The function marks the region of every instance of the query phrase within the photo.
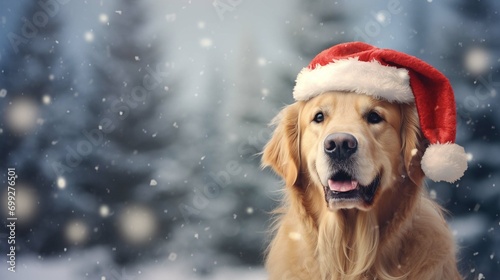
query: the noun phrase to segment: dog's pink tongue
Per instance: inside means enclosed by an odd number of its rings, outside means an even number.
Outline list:
[[[358,182],[353,180],[349,181],[334,181],[330,179],[329,178],[328,183],[330,190],[337,192],[347,192],[356,189]]]

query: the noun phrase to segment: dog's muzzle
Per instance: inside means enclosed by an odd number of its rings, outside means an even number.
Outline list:
[[[370,205],[372,204],[380,182],[380,176],[376,176],[371,183],[365,186],[360,184],[356,178],[356,172],[357,172],[355,155],[358,149],[358,141],[352,134],[346,133],[334,133],[327,136],[324,141],[324,151],[330,161],[331,169],[332,173],[324,189],[325,193],[325,199],[328,204],[338,204],[340,208],[353,206],[357,204]]]

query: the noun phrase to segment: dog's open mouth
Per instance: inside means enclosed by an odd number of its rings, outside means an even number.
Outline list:
[[[343,209],[342,205],[350,206],[346,204],[356,204],[361,202],[366,205],[371,205],[373,201],[380,182],[380,176],[376,176],[374,180],[369,185],[363,186],[348,173],[345,171],[337,171],[328,181],[328,186],[324,186],[325,192],[325,199],[328,204],[332,203],[339,204]]]

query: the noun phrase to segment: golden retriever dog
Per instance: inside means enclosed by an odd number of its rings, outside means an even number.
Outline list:
[[[269,246],[266,259],[266,266],[271,280],[284,279],[414,279],[462,279],[456,264],[456,250],[452,235],[443,216],[443,210],[430,198],[423,183],[424,175],[420,163],[423,151],[427,145],[420,129],[417,111],[413,103],[392,103],[366,95],[339,91],[331,91],[314,97],[306,101],[298,101],[284,108],[275,119],[276,128],[272,137],[262,153],[263,166],[269,166],[285,180],[284,204],[278,210],[273,239]]]

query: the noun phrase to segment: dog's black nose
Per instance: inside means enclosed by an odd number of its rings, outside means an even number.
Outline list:
[[[324,141],[324,149],[326,154],[330,156],[333,160],[340,161],[348,159],[350,156],[356,152],[358,144],[356,139],[353,135],[346,133],[334,133],[327,136]]]

